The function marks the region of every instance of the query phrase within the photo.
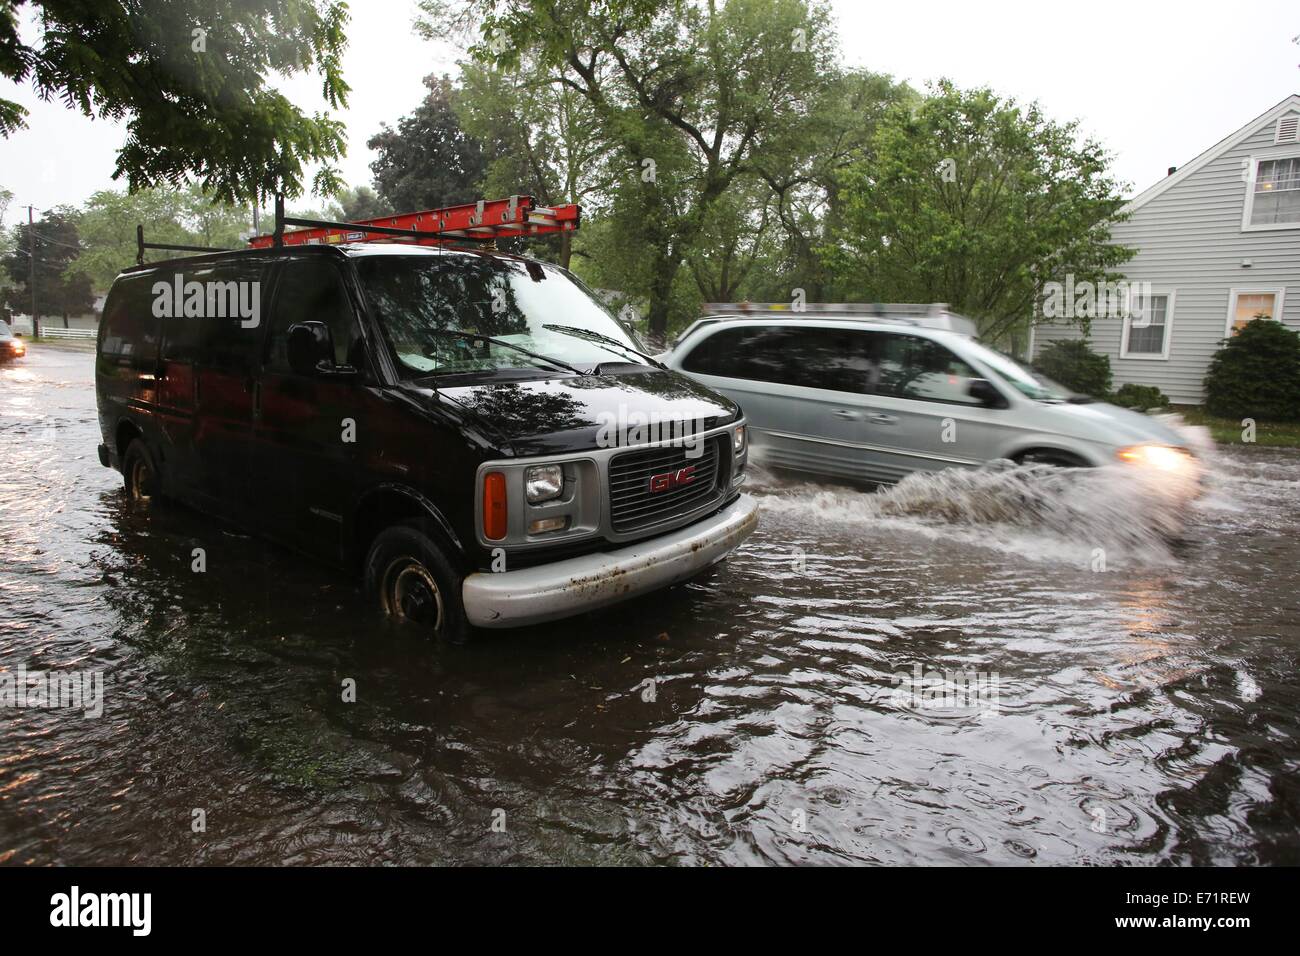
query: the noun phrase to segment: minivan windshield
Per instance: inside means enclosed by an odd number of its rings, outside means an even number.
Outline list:
[[[363,290],[406,377],[487,374],[510,369],[530,369],[552,373],[623,362],[649,364],[634,351],[640,347],[590,291],[561,268],[537,262],[452,252],[443,256],[389,255],[361,257],[356,262]]]
[[[975,358],[988,367],[1003,380],[1031,399],[1042,401],[1067,401],[1072,393],[1062,386],[1009,356],[974,341],[968,341],[965,346]]]

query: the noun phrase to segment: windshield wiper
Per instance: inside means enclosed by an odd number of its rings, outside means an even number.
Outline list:
[[[507,341],[478,333],[455,329],[430,329],[425,331],[448,336],[459,336],[476,339],[517,351],[528,356],[569,371],[584,377],[587,373],[565,362],[530,350],[523,347]]]
[[[668,367],[651,356],[610,336],[588,329],[566,325],[550,324],[543,324],[542,328],[570,335],[608,346],[613,346],[645,359],[658,368],[666,370]]]

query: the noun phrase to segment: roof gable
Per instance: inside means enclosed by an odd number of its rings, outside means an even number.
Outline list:
[[[1245,125],[1167,176],[1133,198],[1124,208],[1124,212],[1130,213],[1135,211],[1194,174],[1200,169],[1217,159],[1266,126],[1274,123],[1283,115],[1291,111],[1300,111],[1300,94],[1292,94],[1264,113],[1251,120]]]

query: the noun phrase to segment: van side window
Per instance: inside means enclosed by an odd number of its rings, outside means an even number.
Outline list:
[[[353,365],[358,357],[356,348],[361,341],[360,330],[340,272],[335,263],[322,258],[313,257],[287,261],[283,265],[277,288],[268,345],[266,368],[283,372],[290,371],[287,354],[288,331],[293,325],[308,321],[324,322],[330,330],[334,348],[336,366]]]
[[[973,368],[942,344],[926,338],[894,333],[870,333],[872,358],[880,365],[875,393],[891,397],[969,405],[980,405],[981,401],[968,395],[969,381],[980,376]]]
[[[257,348],[262,336],[262,278],[265,260],[258,258],[241,258],[211,263],[189,263],[182,267],[163,268],[152,275],[153,282],[163,284],[171,301],[162,318],[162,358],[174,362],[194,362],[210,370],[240,375],[250,374],[256,365]]]
[[[151,288],[158,277],[150,272],[121,279],[115,283],[106,302],[100,335],[99,361],[106,374],[113,367],[152,370],[156,363],[160,320],[154,316]]]

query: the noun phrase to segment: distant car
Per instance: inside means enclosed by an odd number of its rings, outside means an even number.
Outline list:
[[[928,327],[913,319],[733,317],[701,320],[686,331],[662,361],[735,401],[745,410],[753,447],[772,466],[815,474],[880,483],[894,483],[912,472],[976,466],[997,459],[1071,467],[1128,463],[1156,474],[1195,478],[1200,470],[1183,436],[1151,416],[1074,395],[1004,354],[950,329]]]
[[[7,323],[0,321],[0,361],[8,361],[25,356],[26,348],[24,341],[13,334]]]

